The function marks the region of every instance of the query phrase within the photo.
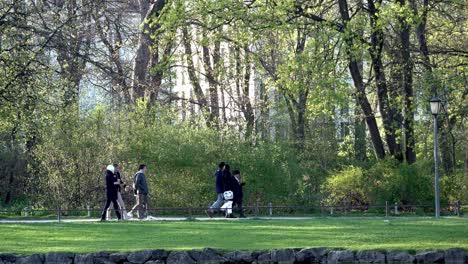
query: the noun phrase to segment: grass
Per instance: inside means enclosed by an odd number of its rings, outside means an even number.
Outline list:
[[[434,249],[461,248],[468,250],[468,218],[445,218],[437,220],[430,218],[394,218],[387,222],[380,218],[318,218],[310,220],[265,220],[223,221],[185,221],[151,222],[63,223],[17,224],[0,224],[0,252],[7,253],[26,254],[52,252],[67,252],[84,253],[101,251],[124,252],[146,249],[159,249],[180,250],[197,249],[208,247],[224,250],[264,250],[278,248],[293,248],[316,247],[342,248],[354,250],[372,249],[377,250],[406,250],[412,252]]]

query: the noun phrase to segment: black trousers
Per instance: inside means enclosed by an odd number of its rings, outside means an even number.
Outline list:
[[[117,202],[117,198],[110,198],[108,197],[106,201],[105,207],[104,208],[102,212],[101,219],[101,220],[105,220],[106,218],[106,214],[107,210],[110,206],[111,201],[112,202],[116,215],[119,220],[121,219],[121,216],[118,203]]]
[[[237,201],[233,203],[233,207],[236,206],[237,206],[237,208],[239,212],[240,215],[243,215],[243,212],[242,201]]]

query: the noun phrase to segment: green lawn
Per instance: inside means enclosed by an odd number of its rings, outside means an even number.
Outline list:
[[[160,222],[134,222],[80,223],[0,224],[0,252],[22,254],[67,251],[81,253],[103,251],[119,251],[123,252],[147,249],[167,249],[176,250],[197,249],[207,247],[228,250],[240,249],[253,250],[281,248],[325,247],[334,248],[344,248],[353,250],[370,249],[384,250],[393,249],[417,251],[458,247],[468,249],[468,218],[446,218],[438,220],[427,218],[396,218],[386,222],[381,218],[318,218],[311,220],[266,220],[224,221],[182,221]]]

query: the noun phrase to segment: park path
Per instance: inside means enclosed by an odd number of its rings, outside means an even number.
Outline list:
[[[213,218],[205,217],[195,217],[191,218],[183,217],[152,217],[143,220],[133,219],[125,221],[136,221],[134,222],[143,221],[141,222],[148,221],[191,221],[195,220],[200,221],[239,221],[251,219],[272,220],[298,220],[315,219],[318,217],[265,217],[243,218],[227,218],[217,217]],[[56,219],[51,219],[23,220],[17,219],[19,220],[0,220],[0,224],[30,223],[55,223],[60,222]],[[86,222],[97,222],[101,221],[97,218],[95,219],[62,219],[59,221],[65,223]]]

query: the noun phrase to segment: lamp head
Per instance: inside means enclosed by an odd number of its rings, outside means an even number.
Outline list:
[[[435,115],[439,114],[440,111],[442,107],[442,104],[440,98],[436,97],[433,97],[429,100],[432,114]]]

